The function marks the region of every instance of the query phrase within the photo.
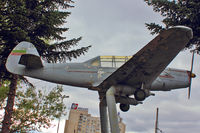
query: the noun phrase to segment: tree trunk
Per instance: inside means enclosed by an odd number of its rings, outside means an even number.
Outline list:
[[[10,87],[8,95],[7,104],[5,109],[5,113],[2,127],[2,133],[9,133],[10,131],[10,127],[12,123],[11,118],[12,118],[14,103],[16,93],[17,85],[18,77],[17,75],[13,75],[13,77],[10,84]]]

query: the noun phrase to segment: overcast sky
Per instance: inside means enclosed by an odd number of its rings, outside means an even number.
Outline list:
[[[148,43],[148,42],[154,38],[146,28],[145,25],[146,22],[152,22],[161,23],[161,16],[158,14],[153,12],[152,8],[147,6],[142,0],[77,0],[75,3],[75,8],[69,10],[73,13],[68,17],[66,26],[71,29],[65,35],[69,39],[82,36],[84,38],[80,41],[79,46],[85,46],[92,45],[92,47],[86,55],[81,57],[77,60],[72,61],[84,61],[99,55],[132,55]],[[147,98],[142,105],[135,106],[131,106],[130,110],[126,113],[124,113],[119,110],[125,124],[127,125],[126,129],[127,133],[154,133],[156,108],[159,107],[159,128],[165,133],[199,133],[200,129],[200,106],[199,102],[200,90],[200,86],[198,83],[200,74],[198,70],[200,66],[199,63],[200,58],[196,56],[194,70],[198,77],[193,80],[192,88],[191,99],[187,101],[187,89],[184,89],[167,92],[157,92],[155,97],[152,96]],[[99,102],[97,93],[83,88],[79,88],[68,86],[64,86],[65,94],[71,97],[65,102],[69,109],[72,102],[77,102],[79,106],[89,108],[89,112],[94,116],[99,116]],[[169,66],[184,69],[190,69],[191,55],[188,51],[184,51],[177,56]],[[55,132],[56,126],[46,131],[47,132]],[[38,85],[45,86],[46,82],[38,82]],[[63,119],[60,130],[63,132]]]

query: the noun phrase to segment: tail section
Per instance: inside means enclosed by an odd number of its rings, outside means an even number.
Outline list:
[[[8,57],[6,64],[6,67],[8,71],[15,74],[24,75],[25,73],[25,68],[28,69],[37,69],[43,67],[43,65],[42,60],[41,60],[36,48],[35,48],[33,44],[28,42],[22,41],[24,42],[20,42],[12,51]]]

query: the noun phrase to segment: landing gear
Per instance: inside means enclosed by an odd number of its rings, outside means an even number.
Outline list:
[[[137,89],[134,94],[136,100],[138,101],[142,101],[146,98],[146,94],[144,90],[140,89]]]
[[[126,112],[129,110],[130,106],[129,104],[120,104],[120,107],[121,111]]]
[[[107,125],[110,124],[110,127],[111,133],[120,133],[120,130],[118,120],[117,110],[116,105],[116,100],[117,102],[117,103],[121,103],[120,105],[120,109],[125,112],[129,110],[131,104],[132,105],[142,104],[143,103],[138,100],[144,100],[146,97],[146,93],[141,89],[136,91],[135,93],[135,97],[137,97],[137,100],[136,98],[132,98],[128,96],[119,96],[117,92],[118,90],[113,86],[111,86],[107,91],[106,93],[103,92],[101,96],[101,92],[99,92],[100,98],[100,105],[99,103],[100,109],[100,116],[101,126],[101,130],[103,133],[107,133],[109,132],[108,128],[109,126]],[[108,116],[109,117],[109,124],[108,122]],[[108,115],[107,113],[108,110]],[[132,93],[133,95],[133,92]]]
[[[109,130],[108,125],[108,120],[107,111],[107,107],[105,99],[102,99],[102,102],[101,100],[99,105],[100,109],[100,116],[101,128],[101,132],[104,133],[109,133],[108,128]]]

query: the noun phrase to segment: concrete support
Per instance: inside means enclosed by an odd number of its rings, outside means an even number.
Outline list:
[[[101,132],[104,133],[109,133],[108,130],[108,123],[107,110],[107,106],[105,102],[105,100],[101,100],[103,101],[100,101],[99,105],[100,111],[100,116],[101,128]]]
[[[109,116],[110,125],[111,129],[111,133],[120,133],[118,121],[117,111],[116,106],[115,95],[116,91],[114,87],[111,87],[111,88],[107,90],[106,95],[106,100],[108,108]]]

